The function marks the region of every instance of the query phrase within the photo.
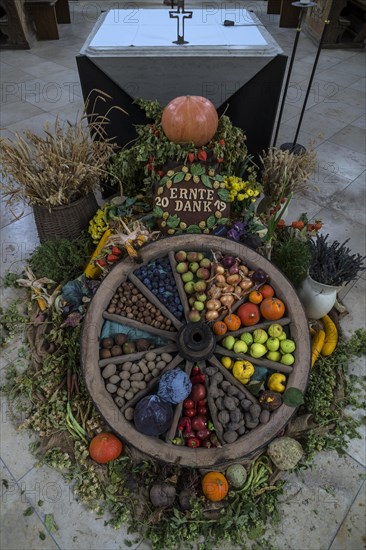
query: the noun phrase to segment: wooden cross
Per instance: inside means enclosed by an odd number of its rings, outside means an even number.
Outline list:
[[[177,19],[177,40],[172,42],[179,45],[183,44],[187,44],[189,42],[184,40],[184,23],[185,19],[189,19],[192,18],[193,12],[191,11],[185,11],[184,4],[184,0],[177,0],[177,7],[176,11],[170,11],[169,14],[170,18],[174,18]]]

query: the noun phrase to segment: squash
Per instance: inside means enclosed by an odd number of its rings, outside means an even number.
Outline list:
[[[228,492],[228,482],[224,475],[217,471],[213,471],[208,473],[203,477],[202,482],[202,489],[205,496],[211,501],[216,502],[223,500],[226,496]]]
[[[87,265],[85,268],[84,273],[87,278],[93,279],[97,279],[101,273],[101,269],[96,265],[94,260],[101,254],[102,250],[111,234],[111,230],[107,229],[104,233],[98,244]]]
[[[217,130],[218,124],[218,114],[212,102],[204,97],[198,96],[180,96],[170,101],[163,111],[161,121],[163,130],[167,138],[174,143],[186,143],[193,142],[196,147],[200,147],[207,144],[214,136]]]
[[[315,334],[312,339],[312,350],[311,367],[313,367],[318,357],[321,352],[325,339],[325,332],[322,330],[318,330]]]
[[[325,336],[325,340],[321,349],[321,354],[324,356],[330,356],[334,351],[337,345],[338,341],[338,332],[336,326],[332,320],[327,314],[321,319],[324,326]]]

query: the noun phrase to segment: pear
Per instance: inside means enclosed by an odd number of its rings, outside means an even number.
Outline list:
[[[278,338],[279,338],[282,333],[283,333],[283,329],[282,326],[276,323],[272,324],[271,324],[268,329],[268,333],[271,337]]]
[[[271,351],[267,353],[266,358],[267,358],[272,361],[277,362],[281,360],[281,353],[278,351]]]
[[[230,336],[226,336],[222,342],[222,344],[226,349],[231,350],[232,350],[235,344],[235,339],[233,336],[229,335]]]
[[[282,363],[286,365],[290,366],[294,363],[295,359],[293,355],[289,353],[282,355],[281,362]]]
[[[247,332],[240,334],[240,340],[244,341],[248,346],[252,344],[253,342],[253,337],[251,333]]]
[[[251,345],[250,350],[250,355],[255,358],[259,358],[265,355],[267,352],[268,351],[266,347],[262,344],[258,343],[255,343]]]
[[[255,331],[254,329],[253,335],[254,343],[264,344],[267,341],[268,337],[268,336],[265,330],[263,329],[256,329]]]
[[[239,340],[235,342],[233,349],[235,353],[247,353],[248,349],[248,348],[247,344],[243,341],[241,340]]]
[[[286,339],[280,342],[281,351],[285,354],[291,354],[296,349],[296,345],[294,341],[289,339]]]
[[[266,342],[266,346],[269,351],[273,351],[274,352],[278,350],[280,346],[280,341],[278,338],[270,337]]]

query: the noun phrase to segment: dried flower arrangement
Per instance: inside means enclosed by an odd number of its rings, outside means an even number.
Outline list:
[[[264,196],[270,199],[271,207],[280,205],[282,199],[292,194],[298,193],[304,190],[308,187],[308,178],[315,170],[317,166],[316,154],[311,143],[309,147],[304,153],[296,154],[287,150],[283,150],[275,147],[269,148],[267,152],[263,152],[260,158],[263,166],[262,173],[262,181]]]
[[[52,129],[47,122],[42,136],[27,130],[23,131],[24,137],[16,131],[14,140],[7,138],[0,138],[0,147],[2,159],[0,173],[3,177],[2,194],[8,207],[20,202],[32,205],[43,205],[49,208],[67,205],[96,190],[101,180],[107,173],[108,162],[115,149],[114,145],[105,139],[104,125],[109,122],[106,116],[102,117],[95,114],[90,118],[85,114],[81,114],[74,124],[61,121],[57,118]],[[102,99],[107,95],[100,91]]]

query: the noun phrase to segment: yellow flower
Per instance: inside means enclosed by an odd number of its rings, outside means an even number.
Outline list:
[[[243,201],[245,199],[245,195],[243,194],[238,194],[237,196],[237,200],[239,201]]]

